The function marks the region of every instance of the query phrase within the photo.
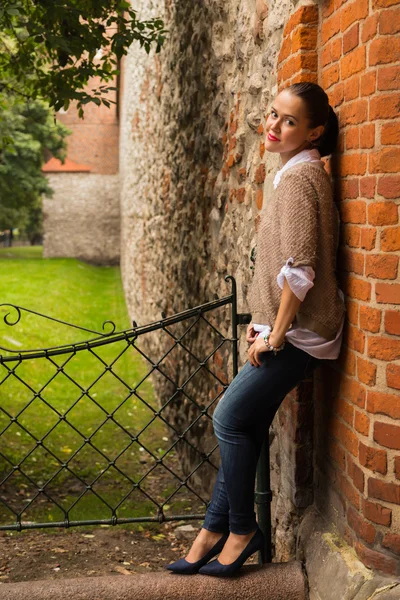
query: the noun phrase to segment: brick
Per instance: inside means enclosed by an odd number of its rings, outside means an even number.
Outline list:
[[[387,225],[392,225],[398,223],[398,210],[397,205],[393,202],[374,202],[368,205],[368,223],[374,225],[382,226]],[[379,182],[378,184],[378,194],[379,192]]]
[[[333,407],[335,412],[342,417],[342,419],[346,421],[350,426],[353,424],[354,412],[354,407],[342,398],[338,397],[334,401]]]
[[[376,240],[376,229],[374,228],[362,228],[361,230],[360,243],[361,248],[365,249],[366,250],[371,250],[375,248]]]
[[[369,120],[371,121],[377,119],[396,119],[398,115],[399,94],[393,92],[389,94],[382,94],[375,96],[371,97],[370,101],[370,105]],[[398,43],[400,43],[400,38],[397,41],[396,48]],[[371,52],[370,55],[371,58]]]
[[[349,202],[342,202],[339,207],[340,211],[340,216],[343,223],[366,223],[367,207],[366,202],[360,201],[351,201]]]
[[[337,484],[339,489],[342,493],[353,506],[358,509],[360,508],[360,494],[353,485],[343,474],[338,472],[337,475]]]
[[[344,333],[344,340],[347,345],[352,349],[360,353],[364,353],[365,341],[365,334],[359,329],[348,324],[348,325]]]
[[[347,295],[354,299],[365,301],[369,301],[371,297],[371,283],[354,277],[350,275],[347,280],[346,284],[343,291],[347,292]]]
[[[376,503],[374,503],[367,499],[363,500],[363,513],[366,518],[374,522],[385,526],[390,528],[391,522],[392,511],[388,508]]]
[[[400,148],[384,148],[376,152],[370,152],[368,155],[368,167],[370,173],[394,173],[398,171],[398,167],[400,159]]]
[[[376,176],[365,176],[360,181],[360,196],[371,199],[375,198],[376,180]],[[362,127],[361,126],[361,131],[366,130],[367,126],[368,128],[372,127],[375,131],[375,125],[367,125]]]
[[[366,391],[364,387],[357,381],[346,376],[342,376],[340,380],[339,393],[345,398],[349,400],[354,404],[360,408],[364,408],[366,399]]]
[[[394,460],[394,469],[395,477],[400,480],[400,456],[396,456]]]
[[[351,29],[347,31],[343,36],[343,53],[346,54],[353,49],[358,46],[359,42],[359,23],[355,23]]]
[[[384,322],[385,332],[396,335],[400,335],[400,312],[396,311],[386,310],[385,313]]]
[[[400,484],[392,483],[370,477],[368,480],[368,496],[391,503],[400,504]]]
[[[346,344],[342,344],[341,346],[339,355],[337,361],[338,361],[338,365],[341,370],[348,375],[352,376],[356,376],[356,362],[355,353],[350,350]]]
[[[400,535],[391,532],[387,532],[382,541],[382,546],[383,546],[400,555]]]
[[[376,530],[374,526],[364,520],[362,516],[350,505],[347,512],[347,520],[350,527],[354,530],[358,537],[360,537],[370,544],[372,544],[375,540],[376,534]]]
[[[321,45],[324,45],[326,43],[335,35],[340,32],[340,15],[337,11],[335,14],[328,19],[322,21],[321,26]]]
[[[382,474],[387,474],[387,451],[368,446],[364,444],[360,441],[359,448],[359,456],[360,464],[374,472],[378,472]]]
[[[395,90],[400,89],[400,83],[399,79],[400,67],[396,65],[385,67],[379,67],[377,74],[377,90],[380,91],[391,90]]]
[[[382,279],[396,279],[398,270],[398,264],[399,258],[395,255],[389,255],[369,254],[366,256],[365,267],[365,277],[372,277]]]
[[[392,360],[396,360],[400,358],[400,340],[375,336],[371,337],[371,335],[368,339],[367,348],[367,354],[369,357],[387,361]]]
[[[354,325],[358,326],[359,320],[359,306],[357,302],[346,299],[345,302],[347,313],[347,318],[350,323]]]
[[[390,364],[386,366],[386,379],[388,387],[389,387],[400,390],[400,365]]]
[[[318,7],[310,5],[306,6],[301,6],[294,12],[286,23],[283,32],[284,36],[289,35],[299,24],[303,24],[307,23],[311,25],[312,24],[318,24]]]
[[[381,232],[381,250],[385,252],[394,252],[400,250],[400,227],[388,227]]]
[[[390,424],[377,421],[374,424],[373,439],[381,445],[391,449],[400,450],[400,426]]]
[[[264,182],[266,175],[265,165],[263,162],[256,170],[254,179],[255,183],[260,184]]]
[[[351,459],[349,455],[347,457],[348,473],[352,480],[356,488],[363,494],[364,488],[364,474],[361,468]]]
[[[237,191],[236,197],[238,202],[241,203],[243,203],[245,199],[246,189],[244,188],[239,188]]]
[[[400,144],[400,124],[396,122],[392,123],[383,123],[381,127],[381,143],[384,145],[396,145]]]
[[[341,11],[341,31],[343,32],[347,30],[350,25],[357,21],[363,20],[368,17],[369,9],[369,4],[367,0],[355,0],[352,2],[348,2]]]
[[[374,414],[382,414],[390,417],[394,419],[400,419],[400,397],[393,394],[389,394],[381,392],[371,391],[369,389],[367,399],[367,411]]]
[[[350,453],[354,456],[358,456],[358,445],[359,441],[357,437],[354,432],[337,418],[332,418],[332,425],[331,429],[333,434]]]
[[[398,62],[400,59],[400,40],[396,37],[379,37],[371,40],[369,50],[369,66],[381,65],[387,63]]]
[[[362,47],[358,47],[341,58],[340,66],[341,68],[341,79],[344,80],[353,75],[361,72],[365,70],[366,66],[366,50],[365,46],[360,46]]]
[[[345,105],[341,107],[340,114],[340,118],[341,126],[344,127],[348,125],[352,125],[366,122],[368,119],[368,101],[365,99],[359,99],[350,102]],[[342,157],[342,159],[346,157]]]
[[[380,331],[381,315],[382,315],[381,310],[372,308],[366,305],[360,305],[360,328],[371,332],[376,333]]]
[[[369,386],[374,386],[376,382],[376,376],[377,368],[375,364],[361,358],[357,356],[357,376],[360,382],[364,383]]]
[[[350,247],[354,247],[356,248],[360,247],[361,233],[361,228],[355,225],[347,225],[344,229],[344,243]]]
[[[375,36],[377,32],[378,20],[378,13],[366,17],[362,22],[361,40],[363,44],[364,44]]]
[[[361,86],[360,87],[360,96],[370,96],[376,92],[376,80],[377,76],[375,71],[368,71],[365,73],[361,74],[360,79]],[[362,39],[364,36],[362,33]]]
[[[356,540],[354,544],[354,548],[358,556],[365,566],[382,572],[386,574],[395,575],[397,574],[397,560],[389,557],[386,555],[366,547],[360,542]]]
[[[360,193],[359,188],[359,178],[355,178],[343,179],[342,177],[338,183],[340,192],[340,196],[343,200],[359,198],[358,197]],[[357,210],[357,208],[354,209]]]
[[[364,275],[364,253],[352,251],[346,248],[342,248],[339,252],[339,258],[342,268],[350,272],[360,275]]]
[[[354,421],[354,426],[356,430],[360,433],[365,436],[369,436],[370,423],[370,419],[366,414],[359,411],[355,410]]]
[[[341,159],[340,168],[340,176],[345,177],[351,175],[365,175],[367,168],[367,156],[366,152],[361,154],[344,154]]]
[[[360,127],[360,148],[373,148],[375,144],[375,124],[370,124],[364,125]]]
[[[345,455],[345,450],[340,446],[330,437],[328,439],[328,453],[332,460],[336,462],[339,467],[343,470],[345,469],[345,462],[346,464]]]
[[[237,180],[239,184],[244,182],[246,179],[246,169],[244,168],[239,168],[237,174]]]
[[[399,0],[373,0],[372,4],[372,8],[374,9],[379,8],[386,8],[393,5],[399,4]]]
[[[291,38],[288,36],[283,39],[277,60],[278,64],[279,64],[288,58],[291,54]]]
[[[400,32],[400,9],[392,9],[381,11],[379,14],[379,35],[388,35]]]
[[[400,195],[400,175],[384,175],[379,178],[377,188],[377,193],[385,198],[390,199],[397,199]],[[400,78],[400,67],[399,69],[399,80]]]
[[[381,303],[396,304],[400,304],[400,284],[396,284],[376,283],[375,288],[376,298],[376,302]]]
[[[359,97],[360,80],[359,75],[355,75],[349,78],[343,82],[343,91],[345,103]],[[360,134],[357,139],[360,140]]]
[[[315,27],[304,26],[300,25],[292,34],[291,38],[292,46],[291,50],[293,54],[300,50],[315,50],[317,43],[317,28]]]

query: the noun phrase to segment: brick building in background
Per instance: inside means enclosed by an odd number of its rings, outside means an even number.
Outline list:
[[[45,198],[43,202],[44,230],[43,251],[44,257],[75,257],[99,264],[119,264],[120,250],[119,167],[119,133],[118,104],[112,104],[110,108],[95,105],[91,103],[85,106],[84,120],[79,118],[75,103],[71,103],[67,112],[59,111],[56,118],[64,123],[73,133],[67,137],[68,151],[65,163],[53,158],[48,161],[42,169],[47,175],[55,196],[51,198]],[[108,95],[109,99],[118,101],[118,91],[111,91]],[[88,87],[94,89],[101,83],[95,77]],[[110,82],[109,86],[115,86],[116,82]]]
[[[170,33],[160,54],[147,56],[135,45],[124,60],[124,92],[121,109],[121,265],[129,312],[143,323],[158,319],[161,309],[170,314],[227,293],[224,275],[233,274],[238,282],[239,312],[247,312],[246,296],[251,277],[249,257],[261,211],[270,193],[279,157],[264,151],[265,108],[282,88],[296,81],[317,81],[326,91],[340,123],[339,152],[325,161],[335,187],[335,197],[342,219],[338,272],[339,284],[345,295],[347,310],[344,341],[340,358],[317,369],[312,380],[305,381],[283,401],[271,429],[274,562],[304,557],[313,600],[363,600],[370,597],[391,600],[399,597],[400,553],[400,289],[398,265],[400,247],[398,206],[400,191],[399,107],[400,9],[398,0],[305,0],[301,2],[256,0],[206,1],[202,3],[136,0],[135,6],[144,16],[162,16]],[[222,349],[215,356],[215,372],[229,373],[230,355]],[[240,338],[241,363],[247,359],[244,330]],[[181,460],[190,472],[192,456],[186,455]],[[185,363],[182,358],[179,374],[185,380]],[[199,389],[196,399],[207,398],[206,390]]]

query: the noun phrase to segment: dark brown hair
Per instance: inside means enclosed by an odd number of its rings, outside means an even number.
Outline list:
[[[313,141],[312,146],[319,150],[321,157],[332,154],[335,150],[337,145],[339,130],[338,118],[332,107],[330,106],[328,97],[325,91],[317,84],[310,82],[297,82],[283,89],[303,99],[306,111],[306,117],[309,123],[309,127],[314,128],[324,124],[325,128],[320,137]]]

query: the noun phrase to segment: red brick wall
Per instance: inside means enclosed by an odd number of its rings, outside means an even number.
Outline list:
[[[399,123],[400,93],[400,38],[395,35],[400,29],[400,2],[396,0],[332,0],[299,7],[285,24],[283,41],[278,59],[278,91],[296,81],[314,81],[324,88],[339,119],[340,127],[339,150],[335,159],[326,161],[326,168],[334,177],[336,198],[342,219],[342,232],[338,265],[339,284],[345,295],[348,312],[341,355],[334,365],[322,368],[322,380],[316,386],[316,430],[317,434],[315,488],[322,490],[319,508],[336,520],[340,531],[365,565],[389,574],[400,574],[400,338],[400,284],[398,274],[400,231],[398,220],[398,200],[400,193],[400,130]],[[287,406],[297,398],[293,395],[288,397],[282,412],[293,412]]]
[[[64,123],[73,133],[68,138],[68,158],[76,162],[91,167],[91,173],[108,174],[117,174],[119,169],[119,126],[116,105],[112,103],[110,109],[103,105],[99,106],[91,103],[84,107],[84,120],[79,118],[75,103],[71,103],[67,114],[57,113],[57,119]],[[92,90],[103,83],[95,77],[87,87]],[[116,102],[116,91],[111,91],[105,97]],[[116,87],[116,81],[111,81],[107,85]]]

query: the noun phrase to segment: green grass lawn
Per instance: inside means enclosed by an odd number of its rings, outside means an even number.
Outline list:
[[[122,503],[123,498],[133,485],[120,471],[126,474],[135,482],[143,476],[170,445],[169,432],[161,420],[157,419],[133,443],[129,435],[136,435],[153,418],[153,411],[128,391],[136,387],[150,370],[149,364],[125,340],[82,352],[61,354],[48,359],[44,357],[0,364],[0,525],[15,522],[15,515],[5,506],[5,502],[26,521],[47,522],[64,520],[67,509],[71,520],[111,518],[111,508],[121,503],[116,513],[118,517],[156,515],[156,507],[137,489]],[[15,304],[101,333],[103,322],[110,319],[115,322],[117,331],[129,328],[130,324],[123,294],[119,268],[94,266],[75,259],[43,259],[41,247],[0,248],[0,304]],[[3,317],[9,312],[9,320],[16,321],[16,309],[0,305],[0,346],[9,350],[0,350],[0,355],[11,356],[10,350],[41,349],[91,339],[98,336],[23,312],[17,325],[7,326]],[[136,390],[156,410],[151,382],[147,377]],[[143,488],[149,492],[153,485],[151,476],[143,482]],[[67,464],[69,468],[58,473],[61,464]],[[149,448],[156,458],[151,457],[142,447]],[[9,477],[14,465],[20,467]],[[46,492],[56,502],[49,501]],[[33,498],[33,504],[24,510]]]

